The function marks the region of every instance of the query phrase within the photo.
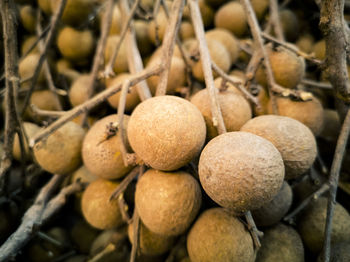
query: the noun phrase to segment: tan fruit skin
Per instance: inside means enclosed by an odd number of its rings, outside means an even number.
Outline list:
[[[229,132],[218,136],[211,140],[202,151],[199,162],[198,168],[201,185],[210,198],[223,207],[228,208],[237,213],[258,208],[272,200],[274,196],[278,193],[282,185],[284,177],[284,165],[281,155],[271,142],[253,134],[245,132]]]
[[[84,140],[82,148],[82,156],[85,166],[95,175],[105,179],[117,179],[122,177],[131,170],[134,166],[125,166],[123,160],[120,150],[120,145],[118,135],[113,136],[106,140],[106,126],[112,123],[118,122],[118,116],[114,114],[103,118],[93,125],[88,132]],[[125,131],[129,120],[128,116],[124,116],[124,133]],[[127,142],[128,149],[130,149]],[[126,133],[124,135],[126,138]]]
[[[124,223],[119,208],[118,201],[115,199],[110,201],[110,196],[118,186],[120,182],[106,180],[102,179],[98,179],[90,184],[86,189],[83,194],[82,199],[82,210],[84,217],[89,224],[94,227],[100,229],[109,229],[120,226]]]
[[[22,125],[26,135],[29,141],[40,129],[40,127],[32,123],[28,122],[23,122]],[[19,139],[17,132],[14,139],[13,148],[13,157],[18,161],[20,161],[22,159],[21,155],[21,151]],[[27,141],[25,138],[24,143],[25,152],[24,154],[26,159],[30,159],[30,151],[29,146],[26,141]]]
[[[198,155],[204,143],[206,134],[206,127],[203,117],[198,109],[188,101],[178,97],[172,96],[157,96],[140,103],[133,112],[130,118],[127,133],[130,144],[135,153],[148,165],[156,169],[167,171],[175,170],[185,165]]]
[[[271,115],[266,115],[262,116],[256,117],[246,123],[241,129],[241,131],[249,132],[262,137],[270,141],[278,149],[282,156],[286,171],[286,179],[296,178],[305,173],[312,165],[316,157],[317,153],[316,140],[310,129],[308,128],[300,122],[291,118],[283,116]]]
[[[168,236],[174,236],[179,235],[185,232],[195,218],[198,212],[202,202],[200,186],[194,177],[187,173],[181,171],[168,173],[157,170],[150,169],[140,178],[136,186],[135,201],[135,205],[142,221],[148,229],[157,234]]]
[[[46,141],[41,141],[34,146],[34,155],[37,161],[42,168],[50,173],[55,174],[65,175],[73,171],[78,168],[81,164],[81,150],[82,144],[85,134],[84,129],[78,125],[72,122],[68,122],[60,128],[49,136]]]
[[[223,208],[213,208],[203,212],[193,225],[187,237],[187,248],[191,262],[211,262],[215,261],[220,262],[251,262],[255,261],[255,257],[253,243],[250,233],[246,230],[245,226],[235,217],[228,213]]]
[[[229,91],[223,91],[221,92],[217,92],[217,95],[226,129],[229,132],[235,131],[239,131],[242,126],[252,117],[252,113],[251,108],[249,104],[244,97],[233,92]],[[210,99],[208,94],[208,90],[204,89],[197,93],[191,98],[191,102],[200,110],[205,120],[207,128],[207,140],[211,139],[218,135],[217,128],[213,125],[212,117]]]

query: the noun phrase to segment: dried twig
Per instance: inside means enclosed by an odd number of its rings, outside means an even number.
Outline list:
[[[226,132],[226,130],[217,97],[216,90],[214,86],[212,71],[211,69],[212,63],[209,52],[205,37],[204,27],[199,7],[198,0],[189,0],[189,4],[191,16],[192,21],[197,39],[199,44],[199,48],[206,86],[209,93],[212,113],[214,126],[218,129],[218,134],[222,134]]]
[[[341,131],[339,135],[335,152],[333,160],[329,179],[328,183],[330,188],[329,191],[327,211],[327,216],[324,236],[323,257],[325,262],[329,262],[330,258],[331,230],[332,232],[332,220],[336,203],[336,195],[338,186],[339,176],[340,171],[347,143],[349,137],[350,129],[350,110],[348,110],[346,117],[343,123]]]
[[[115,252],[116,251],[116,247],[113,243],[109,243],[103,250],[87,261],[88,262],[101,262],[105,261],[106,256],[108,256],[110,254]]]
[[[280,20],[279,15],[278,5],[278,1],[276,0],[269,0],[270,16],[270,22],[273,28],[278,40],[282,41],[283,43],[284,39],[284,36]]]
[[[332,85],[326,82],[320,82],[309,79],[302,79],[301,84],[312,87],[316,87],[322,89],[328,90],[332,90],[333,89]]]
[[[115,75],[113,68],[116,61],[117,56],[121,47],[123,41],[130,26],[132,19],[134,16],[137,8],[140,2],[140,0],[135,0],[135,1],[130,12],[128,17],[123,25],[122,30],[120,34],[120,38],[115,49],[114,50],[110,59],[108,63],[105,68],[103,75],[104,77],[108,78]]]
[[[124,194],[122,193],[123,194],[119,194],[118,201],[119,210],[120,210],[122,216],[123,222],[124,220],[127,224],[131,224],[132,223],[132,219],[130,217],[128,213],[129,208],[124,198]]]
[[[144,69],[142,59],[137,45],[134,27],[133,26],[133,22],[131,22],[129,29],[126,34],[127,52],[128,65],[130,73],[134,74],[140,72]],[[140,97],[141,101],[143,101],[151,97],[151,93],[148,86],[146,81],[141,81],[136,87],[137,90]],[[122,15],[126,17],[130,17],[130,13],[129,6],[127,0],[121,0],[121,7]]]
[[[255,248],[258,249],[262,246],[261,245],[259,238],[263,236],[263,233],[257,229],[257,228],[251,213],[250,211],[246,212],[245,213],[245,217],[248,224],[248,228],[251,233],[253,240]]]
[[[59,175],[55,175],[41,190],[38,195],[33,205],[27,210],[22,219],[22,222],[18,229],[14,232],[0,248],[0,261],[4,262],[8,261],[13,258],[22,247],[33,237],[35,229],[39,227],[42,223],[44,215],[44,211],[48,200],[55,189],[60,185],[64,178],[64,177]]]
[[[329,190],[329,186],[328,183],[324,183],[319,189],[306,198],[290,213],[284,217],[284,221],[288,221],[286,222],[292,223],[295,216],[301,212],[310,202],[317,199],[327,191]]]
[[[65,5],[67,0],[60,0],[59,5],[59,7],[54,14],[51,20],[50,27],[50,29],[45,40],[45,44],[41,54],[37,65],[32,78],[30,88],[24,100],[23,106],[21,114],[23,115],[29,103],[30,98],[32,93],[33,92],[40,73],[41,71],[42,66],[45,59],[48,51],[54,39],[54,36],[61,16],[62,16]]]
[[[175,0],[173,3],[171,12],[172,14],[168,23],[165,33],[162,45],[162,63],[163,69],[160,75],[160,77],[156,92],[156,96],[165,95],[166,93],[168,78],[170,70],[171,62],[176,38],[180,25],[182,16],[182,12],[184,7],[184,0]]]
[[[32,104],[31,103],[31,108],[34,114],[34,115],[41,116],[56,118],[63,116],[67,112],[63,111],[52,111],[39,109],[36,105]]]
[[[110,201],[119,197],[119,195],[125,191],[127,187],[133,179],[137,177],[139,175],[140,171],[140,167],[138,166],[134,168],[123,180],[112,194],[110,197]]]
[[[33,147],[36,143],[45,138],[55,131],[67,122],[73,119],[81,114],[90,110],[104,101],[109,97],[113,95],[121,90],[121,83],[111,87],[101,92],[90,99],[86,101],[82,104],[66,112],[66,114],[61,117],[46,128],[35,135],[30,141],[29,146]],[[132,86],[149,77],[157,74],[161,71],[159,65],[158,67],[150,68],[144,70],[140,73],[136,74],[129,78],[130,84]]]

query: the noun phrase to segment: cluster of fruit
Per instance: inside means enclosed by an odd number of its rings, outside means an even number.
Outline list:
[[[89,184],[82,194],[76,194],[74,204],[63,210],[65,226],[56,221],[45,232],[45,238],[38,236],[25,248],[26,261],[85,261],[100,253],[103,259],[97,261],[129,261],[134,227],[127,217],[136,209],[140,219],[137,261],[164,261],[170,252],[173,261],[183,262],[242,261],[283,261],[296,262],[317,258],[322,248],[327,206],[326,198],[320,197],[296,218],[296,227],[281,222],[288,211],[316,189],[308,176],[318,154],[317,141],[334,146],[340,127],[340,121],[334,108],[333,95],[327,90],[313,88],[306,102],[279,95],[270,96],[265,67],[260,62],[252,80],[245,72],[254,50],[244,6],[238,1],[198,0],[205,30],[205,35],[211,59],[223,71],[242,86],[249,81],[260,106],[252,104],[238,88],[215,73],[215,90],[227,133],[219,134],[211,110],[211,100],[204,83],[204,76],[198,43],[191,20],[189,6],[185,5],[178,35],[183,51],[176,45],[172,57],[167,86],[167,95],[141,100],[136,86],[131,87],[126,97],[124,121],[120,126],[116,112],[121,96],[121,91],[108,98],[108,103],[102,104],[92,111],[87,118],[79,117],[65,124],[46,138],[33,146],[33,155],[27,143],[22,154],[18,136],[14,140],[13,157],[18,161],[33,161],[48,173],[66,176],[69,184],[78,181]],[[81,105],[94,95],[89,88],[91,77],[89,73],[106,6],[104,0],[67,0],[59,26],[55,45],[48,52],[47,67],[43,67],[29,102],[36,107],[25,110],[23,128],[28,138],[34,137],[50,119],[34,110],[59,111]],[[292,1],[289,8],[279,9],[280,26],[287,41],[285,45],[270,44],[266,46],[276,84],[288,89],[311,90],[302,82],[306,77],[318,81],[326,81],[324,76],[310,63],[293,50],[300,50],[320,60],[325,58],[325,44],[314,28],[300,26],[306,15],[298,1]],[[18,108],[23,106],[21,94],[27,91],[40,57],[38,25],[49,20],[61,1],[51,0],[17,0],[20,30],[24,34],[19,36],[20,51],[19,74],[22,81],[18,99]],[[158,64],[162,58],[161,44],[168,24],[167,11],[161,6],[155,18],[151,19],[155,0],[141,0],[139,9],[132,22],[139,50],[146,68],[150,68]],[[123,41],[112,69],[116,75],[107,79],[99,79],[95,87],[95,93],[122,83],[130,77],[128,61],[127,46],[120,35],[125,17],[116,2],[103,59],[106,66],[111,59],[118,42]],[[344,207],[337,203],[333,220],[332,240],[335,245],[331,255],[348,262],[350,242],[350,215]],[[135,165],[125,165],[122,146],[129,152],[133,152],[146,170],[130,183],[125,191],[116,199],[110,198],[125,176],[136,169]],[[264,232],[261,248],[256,252],[252,235],[241,217],[250,210],[258,228]],[[269,26],[269,0],[250,0],[261,26]],[[68,97],[58,95],[47,87],[48,70],[53,77],[56,86],[67,91]],[[0,211],[0,234],[9,234],[6,230],[11,218]],[[147,83],[153,96],[161,78],[156,75],[148,78]],[[74,246],[75,253],[67,258],[62,255]],[[318,12],[307,0],[308,12]],[[278,115],[274,115],[272,99],[278,107]],[[165,1],[165,5],[171,6],[171,1]]]

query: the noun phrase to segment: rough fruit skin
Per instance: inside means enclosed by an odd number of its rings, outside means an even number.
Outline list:
[[[246,229],[243,223],[237,218],[228,213],[223,208],[213,208],[203,212],[192,227],[187,238],[187,248],[191,262],[251,262],[255,261],[255,257],[253,243],[250,233]]]
[[[157,234],[169,236],[179,235],[185,232],[195,218],[201,206],[201,192],[200,187],[196,179],[189,174],[181,171],[168,173],[157,170],[150,169],[140,178],[136,186],[135,199],[135,206],[143,223],[148,229]]]
[[[232,32],[235,36],[239,37],[241,36],[246,32],[247,28],[247,18],[243,7],[240,3],[235,1],[231,1],[221,6],[215,14],[215,27],[222,28],[224,28]]]
[[[140,224],[139,247],[142,254],[151,256],[155,256],[163,254],[170,250],[173,245],[175,241],[175,238],[154,233],[151,231],[141,222]],[[128,229],[128,236],[131,243],[133,243],[133,228],[132,224],[129,224]]]
[[[295,88],[299,84],[303,77],[305,72],[305,63],[303,59],[292,52],[284,48],[278,48],[275,50],[271,50],[271,48],[267,48],[268,53],[274,77],[275,77],[276,83],[286,88]],[[256,79],[259,84],[266,87],[267,83],[266,70],[260,65],[256,73]]]
[[[83,194],[81,203],[83,215],[87,222],[92,226],[99,229],[110,229],[122,225],[123,223],[122,215],[121,215],[117,199],[111,200],[110,202],[110,196],[119,185],[119,182],[106,180],[102,179],[99,179],[89,184],[89,185],[85,190]]]
[[[218,100],[221,110],[225,126],[228,132],[235,131],[239,131],[242,126],[252,117],[252,113],[251,108],[249,104],[245,98],[241,95],[236,94],[231,91],[224,91],[220,92],[217,92],[217,96]],[[214,125],[212,119],[211,106],[209,94],[207,89],[203,89],[195,94],[191,99],[191,103],[193,103],[201,112],[203,116],[206,123],[207,129],[207,139],[209,140],[213,138],[218,135],[217,129]]]
[[[287,182],[284,182],[281,189],[275,197],[270,202],[255,210],[252,210],[252,214],[255,222],[257,226],[270,226],[276,224],[286,215],[292,204],[293,197],[293,193],[291,188]]]
[[[206,193],[218,204],[233,211],[238,213],[258,208],[272,200],[274,196],[278,193],[282,185],[284,177],[284,167],[281,155],[271,142],[253,134],[245,132],[230,132],[218,136],[211,140],[202,151],[199,162],[199,173],[200,181]]]
[[[256,262],[270,262],[274,261],[283,262],[304,262],[304,249],[302,241],[299,235],[296,230],[289,226],[283,224],[279,224],[265,231],[262,239],[261,240],[261,247],[258,252]]]
[[[89,99],[88,85],[89,85],[91,78],[92,77],[88,74],[82,74],[73,82],[69,91],[69,98],[70,102],[73,107],[77,106],[83,103]]]
[[[206,135],[206,128],[204,120],[199,110],[192,104],[186,100],[175,96],[158,96],[146,100],[139,104],[134,110],[130,118],[127,133],[130,144],[135,153],[148,165],[156,169],[167,171],[175,170],[185,165],[198,155],[204,143]]]
[[[64,175],[69,173],[73,171],[78,168],[81,164],[81,150],[82,144],[85,134],[84,129],[78,125],[72,122],[67,122],[67,123],[50,135],[47,140],[38,142],[34,147],[34,155],[37,161],[42,168],[47,171],[53,174],[57,174]]]
[[[123,160],[122,155],[120,151],[119,134],[106,139],[106,127],[111,123],[118,122],[118,116],[115,114],[104,117],[93,125],[88,132],[84,140],[82,150],[82,157],[85,165],[89,171],[98,176],[105,179],[117,179],[122,177],[132,169],[132,166],[125,166]],[[125,115],[124,118],[124,133],[126,129],[129,117]],[[124,136],[126,139],[126,132]]]
[[[280,115],[289,117],[295,119],[299,121],[311,129],[312,133],[317,136],[322,132],[324,125],[323,106],[317,98],[313,97],[312,100],[304,101],[293,101],[288,98],[278,97],[276,100],[279,112]],[[270,101],[268,108],[268,111],[271,115],[272,111],[272,106]]]
[[[256,117],[248,121],[240,130],[243,131],[252,133],[262,137],[270,141],[278,149],[282,156],[286,170],[286,179],[290,179],[295,178],[305,173],[312,165],[316,157],[317,153],[316,140],[309,128],[308,128],[300,122],[291,118],[283,116],[271,115],[264,115],[262,116]]]
[[[327,210],[327,198],[321,197],[316,201],[311,203],[305,211],[300,218],[298,222],[298,230],[302,238],[305,245],[311,251],[315,254],[317,254],[321,251],[323,246],[324,232],[326,222]],[[331,237],[332,243],[340,242],[345,241],[350,241],[350,216],[344,207],[337,203],[335,207],[332,223],[332,230]]]

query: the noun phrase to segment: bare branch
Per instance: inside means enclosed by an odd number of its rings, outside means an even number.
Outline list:
[[[125,191],[127,187],[133,179],[137,177],[139,175],[140,171],[140,167],[138,166],[134,168],[123,180],[112,194],[110,197],[110,201],[111,200],[118,198],[120,194],[121,194]]]
[[[278,5],[278,1],[276,0],[269,0],[270,14],[270,19],[269,17],[272,26],[277,37],[277,39],[283,42],[284,40],[284,36],[282,28],[280,21],[279,14]]]

